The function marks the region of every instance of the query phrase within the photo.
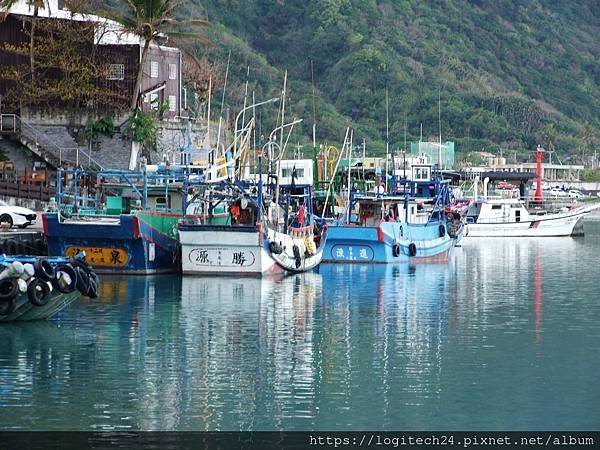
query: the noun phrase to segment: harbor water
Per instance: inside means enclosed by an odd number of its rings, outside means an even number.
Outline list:
[[[148,277],[102,276],[100,299],[77,301],[48,322],[0,325],[0,430],[199,430],[597,430],[600,426],[600,297],[598,293],[600,274],[600,220],[587,220],[582,238],[464,239],[447,262],[416,265],[321,265],[319,272],[266,280],[164,276]]]

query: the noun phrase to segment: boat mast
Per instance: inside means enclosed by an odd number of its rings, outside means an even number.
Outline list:
[[[280,157],[276,163],[276,186],[275,195],[276,217],[276,222],[275,227],[278,227],[279,221],[279,197],[280,175],[280,160],[283,155],[284,143],[283,141],[285,109],[286,92],[287,80],[287,68],[284,73],[284,81],[282,95],[281,120],[280,152]]]
[[[218,151],[219,149],[220,139],[222,124],[224,104],[226,90],[230,63],[231,53],[231,49],[229,52],[227,64],[223,90],[222,97],[220,113],[218,131],[216,150]]]
[[[311,72],[312,94],[312,101],[313,123],[312,131],[313,143],[313,184],[315,189],[317,188],[318,180],[318,151],[316,143],[316,86],[314,76],[314,69],[313,62],[311,59]]]
[[[389,95],[387,87],[386,90],[386,149],[385,172],[385,192],[388,193],[388,170],[389,148]]]
[[[350,137],[350,142],[348,148],[348,158],[347,185],[348,183],[347,190],[347,198],[346,215],[347,217],[345,222],[349,225],[351,216],[350,212],[351,208],[350,200],[351,196],[351,159],[352,155],[353,137],[353,130],[351,130]]]

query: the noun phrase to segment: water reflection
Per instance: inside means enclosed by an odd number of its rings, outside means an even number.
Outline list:
[[[111,430],[141,429],[148,430],[477,429],[594,429],[600,416],[600,400],[594,375],[600,367],[600,307],[595,299],[598,267],[595,263],[600,244],[584,239],[479,240],[467,238],[448,263],[412,265],[323,265],[317,272],[277,279],[255,279],[172,277],[103,277],[102,296],[98,301],[80,301],[63,311],[52,323],[0,326],[0,429]]]

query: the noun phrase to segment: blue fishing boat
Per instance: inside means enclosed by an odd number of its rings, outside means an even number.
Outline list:
[[[177,223],[182,216],[182,188],[184,175],[159,170],[152,173],[124,171],[96,171],[68,170],[59,172],[56,211],[43,214],[44,232],[47,238],[50,255],[71,257],[85,250],[87,262],[99,273],[111,272],[141,274],[178,272],[180,268]]]
[[[432,167],[427,165],[421,165],[413,168],[414,179],[393,181],[388,184],[393,187],[387,192],[379,181],[375,193],[350,193],[349,208],[343,209],[343,217],[333,222],[327,229],[327,241],[324,251],[323,262],[336,263],[365,263],[380,264],[404,262],[427,262],[445,260],[463,236],[463,223],[457,215],[450,212],[448,207],[451,203],[449,181],[443,180],[437,175],[433,176]]]

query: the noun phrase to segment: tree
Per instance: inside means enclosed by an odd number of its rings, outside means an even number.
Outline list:
[[[131,101],[131,110],[137,109],[138,99],[143,74],[143,70],[150,44],[160,42],[165,38],[173,38],[177,40],[194,40],[206,44],[210,43],[207,37],[196,32],[179,31],[180,27],[206,27],[210,25],[207,21],[198,19],[180,20],[173,18],[176,7],[179,6],[177,0],[124,0],[128,11],[124,14],[119,14],[114,10],[103,12],[103,15],[118,22],[124,26],[126,30],[140,37],[143,42],[142,54]]]
[[[29,51],[30,63],[30,76],[32,80],[34,79],[35,65],[34,51],[35,43],[35,35],[37,22],[39,11],[45,9],[50,10],[50,6],[48,0],[29,0],[29,5],[33,7],[33,16],[29,18],[31,24],[30,33]],[[0,0],[0,7],[5,9],[4,16],[5,18],[10,13],[10,9],[18,4],[21,0]]]

